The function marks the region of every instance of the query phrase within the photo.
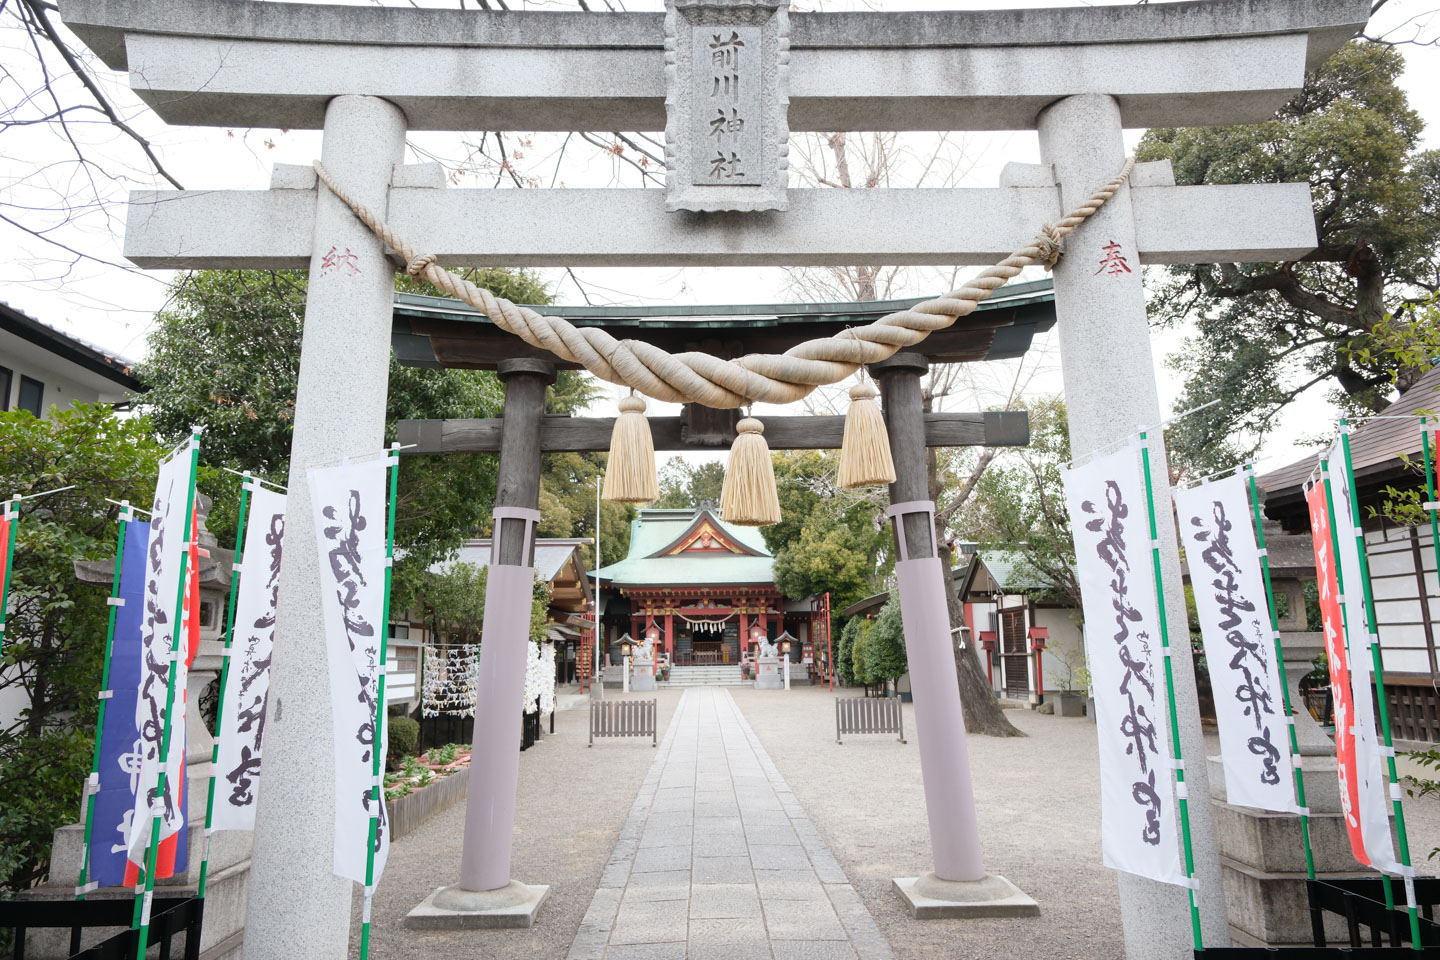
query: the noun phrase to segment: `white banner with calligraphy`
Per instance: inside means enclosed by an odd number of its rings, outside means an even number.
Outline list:
[[[1102,855],[1107,866],[1165,883],[1188,885],[1181,863],[1177,810],[1168,733],[1168,706],[1147,520],[1147,503],[1137,447],[1133,446],[1062,473],[1076,549],[1076,572],[1081,591],[1095,701],[1101,782]]]
[[[377,711],[386,561],[386,457],[367,462],[307,471],[320,568],[322,611],[329,668],[335,760],[336,807],[333,868],[336,875],[366,883],[367,840],[373,806],[375,729]],[[373,882],[379,880],[388,851],[389,832],[382,792],[377,814]],[[382,777],[385,757],[384,714],[381,709],[380,753]]]
[[[251,494],[233,622],[233,634],[220,721],[216,793],[212,819],[212,830],[252,830],[259,781],[285,523],[285,496],[255,484]]]
[[[184,815],[180,799],[185,748],[186,641],[180,629],[179,609],[182,565],[186,550],[186,511],[190,503],[193,452],[189,444],[173,454],[159,469],[146,562],[143,617],[141,623],[141,665],[135,719],[140,736],[140,759],[135,798],[127,838],[129,861],[143,865],[148,851],[154,816],[161,816],[161,841],[184,829]],[[166,777],[163,796],[157,796],[168,689],[171,677],[172,655],[175,659],[170,743],[165,762]]]
[[[1390,811],[1392,806],[1376,720],[1372,653],[1362,569],[1353,516],[1353,495],[1341,441],[1337,440],[1329,453],[1328,463],[1334,519],[1334,538],[1340,576],[1354,715],[1354,740],[1358,793],[1357,815],[1369,864],[1376,869],[1389,873],[1401,873],[1403,868],[1395,857],[1390,828]]]
[[[1216,706],[1227,802],[1277,812],[1297,812],[1284,696],[1259,551],[1252,524],[1247,477],[1235,475],[1174,493]]]

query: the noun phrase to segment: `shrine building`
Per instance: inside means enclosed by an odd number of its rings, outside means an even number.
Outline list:
[[[787,631],[793,640],[789,658],[818,680],[829,659],[824,649],[828,612],[822,599],[784,596],[774,583],[774,559],[758,529],[725,524],[713,504],[705,503],[694,509],[641,509],[632,524],[628,556],[590,574],[597,582],[603,650],[610,663],[620,663],[620,640],[627,635],[639,642],[653,627],[657,656],[664,653],[675,667],[739,664],[743,653],[750,652],[762,637],[775,640]]]

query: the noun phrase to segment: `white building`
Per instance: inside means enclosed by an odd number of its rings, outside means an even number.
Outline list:
[[[1034,707],[1046,702],[1046,694],[1072,693],[1083,697],[1088,683],[1080,613],[1059,589],[1050,584],[1015,551],[977,551],[957,581],[970,635],[978,642],[996,696]]]
[[[129,361],[110,355],[74,337],[61,332],[5,304],[0,302],[0,410],[25,409],[43,418],[51,407],[68,408],[73,402],[122,404],[128,402],[128,395],[142,390],[142,384],[132,375]]]
[[[1429,520],[1417,526],[1397,522],[1389,516],[1385,501],[1394,497],[1388,490],[1423,490],[1422,445],[1418,411],[1440,409],[1440,367],[1432,368],[1384,411],[1386,419],[1372,419],[1356,425],[1349,439],[1370,570],[1370,580],[1384,665],[1388,707],[1393,738],[1412,744],[1440,741],[1440,652],[1440,589],[1436,576],[1436,557]],[[1257,478],[1265,496],[1264,513],[1293,534],[1310,531],[1303,486],[1318,462],[1314,454]]]
[[[130,393],[142,391],[140,382],[131,375],[129,362],[107,354],[0,302],[0,411],[25,410],[44,418],[53,407],[66,408],[75,402],[123,404]],[[29,703],[24,687],[17,683],[0,689],[0,729],[10,727]]]

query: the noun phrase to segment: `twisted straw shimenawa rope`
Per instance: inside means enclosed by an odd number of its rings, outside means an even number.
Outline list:
[[[1032,241],[952,292],[833,336],[802,342],[781,355],[755,354],[728,361],[700,352],[672,354],[642,341],[618,340],[598,327],[578,327],[561,318],[546,316],[501,298],[438,266],[434,254],[420,254],[369,209],[349,196],[318,160],[313,163],[319,179],[381,239],[408,263],[407,272],[427,281],[480,311],[504,330],[567,361],[579,364],[601,378],[665,402],[696,402],[712,408],[737,408],[756,402],[783,404],[803,398],[818,386],[835,383],[853,374],[861,365],[878,362],[966,316],[1025,267],[1038,263],[1053,267],[1061,253],[1060,241],[1099,209],[1127,179],[1135,163],[1131,157],[1117,175],[1059,221],[1045,226]]]

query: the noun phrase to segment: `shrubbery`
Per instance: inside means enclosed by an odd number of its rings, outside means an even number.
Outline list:
[[[873,624],[869,618],[857,618],[854,622],[858,624],[850,649],[851,672],[855,683],[867,687],[875,681],[869,674],[866,650]]]
[[[835,670],[840,683],[845,686],[852,685],[856,682],[852,666],[852,653],[854,641],[865,619],[857,617],[851,619],[840,632],[838,644],[835,653]]]
[[[415,755],[418,750],[420,726],[418,721],[408,716],[390,718],[388,724],[388,739],[387,760],[392,769],[402,764],[406,759]]]
[[[896,679],[906,672],[908,665],[904,641],[902,617],[898,595],[892,593],[878,616],[871,621],[864,646],[865,672],[869,683],[880,683]]]

